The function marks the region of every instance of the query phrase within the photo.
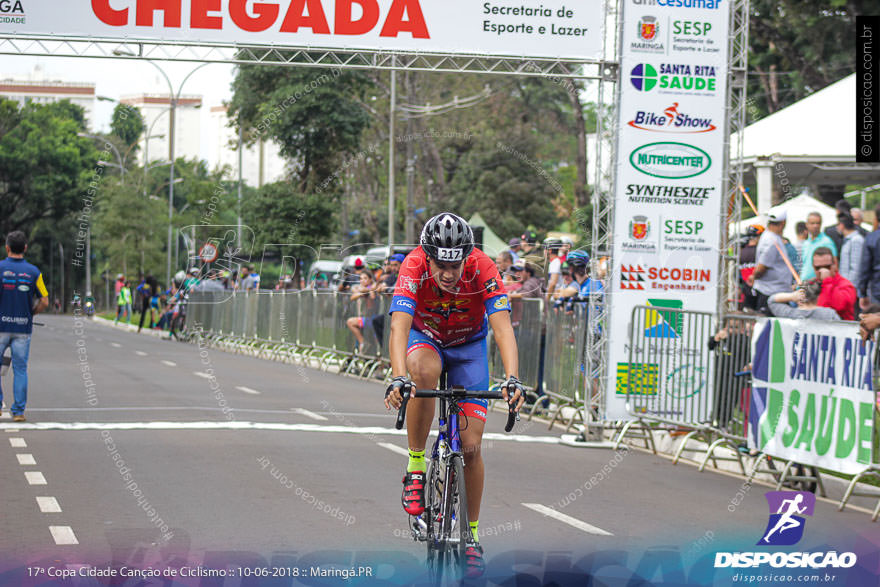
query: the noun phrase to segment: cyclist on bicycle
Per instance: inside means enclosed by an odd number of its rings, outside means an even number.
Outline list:
[[[492,327],[507,377],[502,387],[502,394],[519,409],[524,399],[518,375],[517,347],[510,318],[510,307],[501,277],[492,259],[474,246],[473,232],[464,219],[450,213],[440,213],[426,223],[421,234],[420,246],[410,253],[402,264],[390,308],[391,317],[390,354],[393,380],[386,393],[386,408],[400,408],[403,388],[412,386],[412,399],[408,402],[407,425],[409,457],[402,498],[404,510],[412,516],[423,514],[425,506],[425,447],[434,416],[434,399],[419,399],[417,389],[436,389],[442,371],[447,372],[447,387],[461,386],[468,390],[487,390],[489,383],[486,339],[488,322]],[[484,568],[482,548],[479,544],[477,530],[484,478],[484,469],[480,449],[487,409],[487,400],[466,400],[461,403],[463,422],[460,433],[464,458],[468,511],[473,540],[466,550],[467,575],[472,577],[481,575]]]

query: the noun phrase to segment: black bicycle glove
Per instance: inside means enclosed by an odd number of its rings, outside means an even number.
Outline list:
[[[403,396],[403,389],[407,387],[412,387],[413,383],[410,379],[404,376],[398,376],[393,379],[386,390],[385,395],[386,399],[391,393],[394,389],[398,389]]]

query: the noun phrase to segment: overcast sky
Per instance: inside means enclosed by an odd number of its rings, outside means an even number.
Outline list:
[[[46,79],[53,81],[95,83],[97,95],[118,99],[123,95],[145,93],[168,93],[168,84],[157,70],[147,62],[127,59],[111,59],[15,56],[4,55],[0,64],[0,79],[22,79],[30,75],[37,65],[43,69]],[[212,64],[202,68],[190,77],[183,88],[183,94],[201,95],[203,99],[201,127],[204,138],[209,127],[208,116],[211,107],[221,104],[231,98],[230,86],[234,75],[234,65]],[[165,62],[155,61],[166,73],[177,91],[181,82],[199,63]],[[102,132],[109,130],[109,123],[115,103],[103,101],[95,101],[95,130]],[[207,160],[208,146],[202,139],[202,158]]]

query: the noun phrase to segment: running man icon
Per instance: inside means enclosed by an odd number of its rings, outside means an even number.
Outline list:
[[[815,495],[807,492],[778,491],[780,492],[767,492],[766,496],[771,514],[763,537],[757,545],[794,545],[802,538],[805,522],[804,515],[812,516],[815,505]]]

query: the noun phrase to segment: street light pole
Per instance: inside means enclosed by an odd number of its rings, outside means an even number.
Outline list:
[[[395,197],[394,182],[394,123],[396,104],[396,72],[393,68],[391,71],[391,100],[389,118],[389,162],[388,179],[389,185],[388,208],[388,239],[389,255],[393,253],[394,235],[394,211],[395,205],[394,201]],[[394,59],[392,55],[392,64]]]
[[[168,222],[166,257],[166,285],[170,283],[171,273],[171,256],[172,234],[175,161],[174,155],[175,151],[175,123],[176,107],[184,85],[191,75],[201,68],[211,63],[203,63],[192,70],[185,76],[176,93],[169,77],[159,65],[150,60],[144,60],[159,71],[168,84],[170,105],[169,134],[169,156],[170,160]],[[112,53],[119,56],[138,57],[129,51],[117,50]]]

